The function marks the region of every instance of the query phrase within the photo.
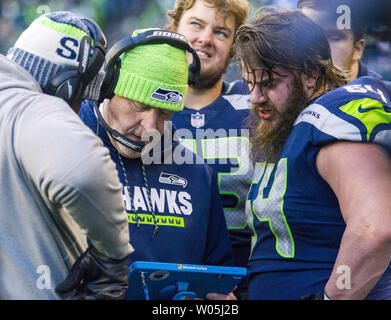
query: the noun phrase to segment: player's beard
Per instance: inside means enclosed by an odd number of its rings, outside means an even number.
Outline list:
[[[225,63],[222,67],[218,68],[213,67],[203,71],[201,66],[201,71],[199,75],[198,80],[192,87],[195,89],[208,89],[214,87],[218,81],[222,78],[226,71],[231,61],[231,57],[228,57],[227,61]]]
[[[284,144],[288,138],[294,123],[301,111],[306,107],[307,101],[305,93],[302,91],[298,85],[295,89],[296,94],[290,99],[287,110],[282,113],[279,113],[279,118],[274,122],[260,118],[258,115],[253,115],[250,123],[252,130],[252,137],[251,137],[255,158],[257,161],[262,160],[262,161],[275,162],[278,158]]]

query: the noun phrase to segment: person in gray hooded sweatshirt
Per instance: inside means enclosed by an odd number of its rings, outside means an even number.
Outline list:
[[[128,223],[121,195],[122,188],[114,164],[110,159],[108,150],[102,146],[102,142],[84,125],[76,113],[83,98],[98,98],[100,85],[103,75],[99,72],[104,60],[106,40],[96,23],[68,12],[55,12],[39,17],[23,32],[6,56],[0,55],[0,283],[0,299],[59,299],[63,298],[84,299],[119,299],[123,297],[128,284],[127,265],[126,257],[135,250],[129,243]],[[88,247],[87,238],[91,241]]]

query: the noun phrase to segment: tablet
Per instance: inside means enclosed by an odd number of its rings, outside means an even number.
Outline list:
[[[247,275],[247,268],[188,264],[168,263],[137,261],[129,266],[129,286],[126,297],[127,300],[191,300],[195,298],[199,298],[204,299],[207,293],[214,292],[225,294],[231,292],[238,283]]]

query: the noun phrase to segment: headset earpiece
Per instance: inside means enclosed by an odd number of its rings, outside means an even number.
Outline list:
[[[107,41],[105,36],[98,25],[93,21],[87,18],[83,18],[82,21],[88,26],[90,30],[94,30],[94,38],[95,40],[94,49],[89,60],[88,66],[84,75],[84,81],[87,85],[96,75],[100,70],[104,62],[107,49]]]
[[[200,61],[198,56],[195,50],[191,48],[192,51],[194,51],[193,56],[193,61],[189,66],[189,75],[188,84],[191,86],[195,85],[198,81],[200,70]]]
[[[93,30],[93,36],[96,37],[94,45],[91,45],[91,38],[88,36],[83,37],[80,41],[80,47],[78,59],[78,67],[68,66],[62,69],[51,78],[43,90],[44,92],[61,98],[71,105],[80,99],[84,90],[92,79],[97,75],[104,62],[107,44],[106,38],[100,28],[94,21],[86,18],[82,20],[90,30]]]
[[[70,68],[70,67],[63,70],[54,77],[48,83],[45,89],[45,91],[47,94],[62,98],[62,99],[71,104],[75,101],[78,96],[80,91],[82,90],[82,86],[80,84],[80,76],[77,68]]]
[[[118,81],[121,62],[120,58],[118,57],[115,62],[110,65],[111,66],[106,67],[105,76],[105,77],[101,86],[99,101],[100,102],[102,102],[105,98],[110,99],[114,96],[114,92],[117,81]]]
[[[83,75],[86,73],[87,69],[90,65],[90,58],[91,44],[91,40],[88,36],[84,36],[80,41],[80,49],[78,59],[79,66],[78,69],[79,74]]]
[[[101,88],[101,92],[99,102],[102,102],[104,99],[113,97],[116,84],[119,76],[120,64],[120,55],[125,52],[130,50],[139,45],[150,44],[168,44],[191,53],[193,57],[193,61],[189,66],[189,75],[188,82],[190,86],[197,82],[201,67],[199,58],[196,52],[189,44],[183,35],[169,31],[156,29],[141,32],[134,37],[128,37],[124,38],[115,44],[113,46],[106,54],[105,67],[106,74]]]

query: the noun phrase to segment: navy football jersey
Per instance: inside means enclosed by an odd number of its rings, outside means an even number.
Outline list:
[[[371,77],[362,77],[342,87],[333,90],[316,99],[299,115],[276,163],[257,163],[254,171],[254,175],[246,206],[249,223],[253,231],[252,250],[249,266],[249,299],[299,299],[305,295],[318,292],[323,289],[332,271],[346,225],[341,214],[337,198],[330,187],[320,176],[316,167],[316,156],[322,146],[339,140],[378,143],[385,147],[389,153],[391,149],[391,108],[389,94],[382,81]],[[382,278],[389,277],[388,269]],[[382,286],[381,279],[376,287]]]
[[[98,120],[91,102],[84,101],[82,105],[80,115],[83,122],[101,138],[117,168],[120,180],[123,185],[123,198],[128,218],[129,225],[130,241],[135,250],[128,258],[129,264],[135,261],[151,261],[190,264],[223,265],[233,265],[231,245],[218,192],[216,177],[211,169],[200,161],[195,160],[188,164],[178,165],[164,159],[144,165],[146,178],[143,176],[141,158],[131,159],[121,157],[111,143],[108,134]],[[162,143],[159,155],[163,157],[170,155],[178,147],[175,143],[166,145]],[[158,226],[158,231],[155,235],[155,226]],[[162,141],[166,139],[163,135]]]
[[[249,100],[248,89],[241,80],[230,83],[224,81],[221,95],[212,103],[199,110],[192,109],[185,107],[182,111],[173,113],[172,121],[177,130],[178,137],[183,144],[206,162],[218,176],[218,183],[226,220],[230,234],[234,252],[235,266],[246,266],[248,261],[251,233],[248,227],[245,211],[245,202],[252,178],[253,170],[249,156],[250,145],[247,124],[249,112]],[[190,130],[192,136],[181,135],[181,128],[186,133]]]

